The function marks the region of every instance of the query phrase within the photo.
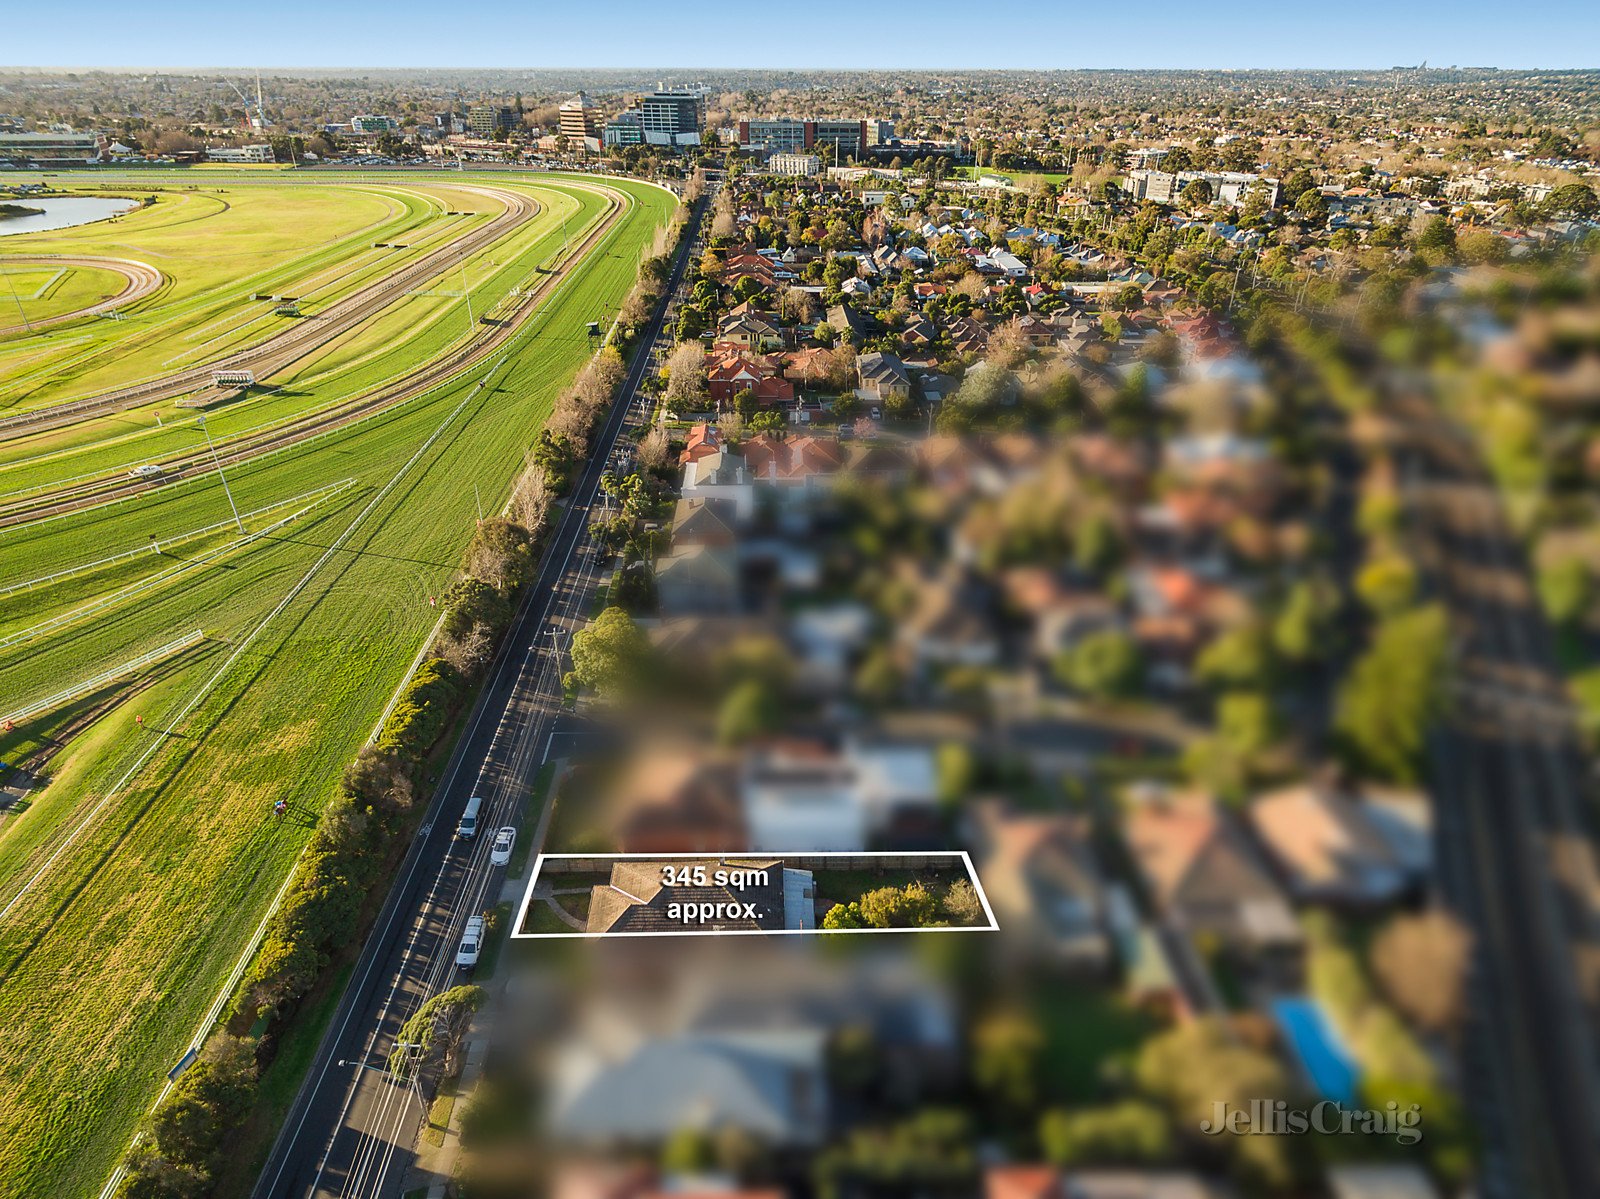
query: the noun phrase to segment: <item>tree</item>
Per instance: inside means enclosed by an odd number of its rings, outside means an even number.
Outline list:
[[[1092,508],[1084,513],[1072,531],[1072,555],[1074,567],[1091,575],[1101,576],[1112,567],[1122,553],[1121,538],[1115,524],[1102,509]]]
[[[528,530],[504,518],[493,517],[479,521],[467,552],[467,573],[490,584],[502,592],[509,590],[526,579],[531,571],[533,559],[532,548]]]
[[[445,616],[442,629],[445,636],[457,639],[464,637],[473,626],[481,623],[493,628],[500,628],[509,617],[510,609],[503,595],[490,583],[478,578],[458,579],[447,588],[442,598],[442,605]]]
[[[881,706],[889,704],[899,695],[903,680],[902,672],[891,650],[886,647],[880,646],[870,650],[857,670],[854,680],[854,690],[861,699],[870,704]]]
[[[116,1193],[119,1199],[197,1199],[211,1193],[213,1175],[226,1161],[229,1134],[245,1120],[254,1096],[257,1073],[253,1043],[222,1033],[208,1040],[197,1061],[180,1077],[170,1094],[151,1114],[144,1143],[129,1155],[126,1174]]]
[[[1131,691],[1138,679],[1141,665],[1138,647],[1127,634],[1117,629],[1106,629],[1088,634],[1074,646],[1061,652],[1052,664],[1052,669],[1059,681],[1076,690],[1093,698],[1103,700],[1123,696]]]
[[[1593,599],[1592,577],[1587,563],[1580,557],[1568,557],[1542,567],[1537,575],[1537,587],[1541,602],[1549,619],[1556,625],[1569,628],[1577,625],[1586,617]]]
[[[1545,208],[1553,216],[1588,219],[1600,214],[1600,202],[1594,190],[1588,184],[1575,182],[1554,189],[1545,200]]]
[[[1452,251],[1455,247],[1455,231],[1448,219],[1443,216],[1434,216],[1424,226],[1417,239],[1418,249],[1431,249],[1443,251]]]
[[[1272,645],[1277,654],[1291,664],[1302,665],[1326,659],[1330,655],[1335,618],[1338,607],[1338,593],[1332,585],[1321,579],[1302,579],[1292,585],[1272,625]]]
[[[1223,695],[1218,704],[1216,733],[1193,742],[1183,750],[1183,765],[1195,782],[1228,798],[1239,800],[1261,772],[1263,755],[1278,741],[1279,729],[1271,701],[1264,695],[1248,691]]]
[[[951,741],[942,743],[937,750],[936,761],[939,801],[946,809],[954,809],[968,797],[976,780],[976,759],[971,749],[964,743]]]
[[[1221,688],[1231,689],[1263,687],[1269,680],[1273,670],[1272,648],[1265,625],[1252,621],[1221,633],[1200,653],[1195,665],[1196,676],[1205,683]]]
[[[1410,560],[1397,553],[1384,553],[1369,560],[1361,569],[1356,579],[1355,588],[1359,597],[1368,608],[1380,615],[1392,615],[1402,611],[1415,601],[1418,584],[1417,570]]]
[[[644,634],[621,607],[608,607],[573,637],[571,653],[573,679],[577,684],[607,698],[627,693],[640,680],[649,650],[649,644]]]
[[[402,1026],[388,1061],[390,1072],[398,1078],[409,1079],[436,1069],[447,1075],[453,1072],[455,1057],[473,1014],[480,1009],[486,994],[481,987],[466,985],[451,988],[427,1000]]]
[[[985,914],[976,890],[968,879],[959,879],[949,884],[943,900],[943,910],[950,924],[960,927],[968,927],[985,922]]]
[[[1387,618],[1377,629],[1371,646],[1355,663],[1339,689],[1334,726],[1353,761],[1374,776],[1399,783],[1413,784],[1420,775],[1425,735],[1441,704],[1449,627],[1446,611],[1438,605],[1429,605]]]
[[[1418,915],[1398,915],[1389,921],[1375,939],[1370,950],[1372,969],[1388,997],[1420,1028],[1433,1034],[1448,1034],[1459,1028],[1467,1010],[1467,984],[1472,954],[1472,935],[1457,917],[1436,908]]]
[[[708,1171],[715,1165],[716,1159],[715,1149],[709,1136],[703,1131],[691,1128],[683,1128],[671,1136],[662,1148],[661,1167],[664,1172],[682,1175],[700,1175]]]
[[[1299,198],[1303,197],[1305,193],[1316,189],[1316,182],[1310,171],[1306,167],[1302,166],[1296,168],[1285,177],[1281,186],[1282,195]]]
[[[1028,1013],[1015,1009],[1006,1009],[989,1014],[979,1023],[972,1033],[972,1067],[974,1083],[997,1108],[1013,1115],[1025,1115],[1036,1109],[1039,1091],[1039,1067],[1045,1044],[1044,1034],[1037,1021]]]
[[[1102,1107],[1076,1111],[1059,1109],[1046,1112],[1040,1123],[1039,1140],[1045,1159],[1058,1167],[1092,1165],[1149,1165],[1171,1160],[1173,1149],[1171,1125],[1165,1112],[1155,1105],[1139,1100],[1128,1100]]]
[[[675,348],[667,362],[668,383],[664,397],[670,404],[688,410],[696,410],[704,407],[707,394],[704,358],[704,351],[698,341],[685,341]]]
[[[1211,202],[1213,198],[1213,188],[1207,179],[1201,178],[1192,181],[1181,190],[1180,197],[1184,203],[1193,208],[1203,207]]]
[[[718,714],[718,740],[725,745],[737,745],[778,728],[782,715],[781,695],[767,680],[753,678],[739,684],[729,692],[721,704]]]
[[[834,904],[823,917],[822,928],[831,931],[837,931],[861,929],[868,927],[859,902],[852,902],[848,904]]]
[[[1273,1056],[1234,1040],[1219,1017],[1208,1016],[1179,1025],[1146,1041],[1135,1060],[1134,1075],[1141,1090],[1166,1106],[1175,1127],[1190,1129],[1209,1127],[1218,1101],[1230,1108],[1248,1109],[1252,1100],[1274,1101],[1290,1093],[1290,1084]],[[1236,1135],[1223,1131],[1218,1136],[1243,1168],[1271,1187],[1281,1187],[1289,1180],[1290,1168],[1284,1137]]]
[[[922,882],[914,881],[902,887],[887,886],[874,889],[864,894],[859,901],[860,912],[867,925],[876,928],[912,928],[933,926],[940,923],[942,914],[937,897]]]
[[[1295,209],[1310,222],[1320,224],[1326,220],[1328,215],[1327,204],[1319,189],[1311,188],[1299,195],[1295,202]]]

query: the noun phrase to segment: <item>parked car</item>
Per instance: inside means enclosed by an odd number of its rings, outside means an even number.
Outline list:
[[[459,839],[471,840],[476,837],[478,829],[478,818],[482,803],[482,797],[470,797],[458,824],[455,836]]]
[[[509,864],[516,840],[516,829],[510,825],[501,828],[496,832],[491,852],[490,862],[493,867],[505,866]]]
[[[458,969],[471,970],[478,962],[481,952],[484,928],[484,919],[480,916],[473,916],[467,921],[454,963]]]

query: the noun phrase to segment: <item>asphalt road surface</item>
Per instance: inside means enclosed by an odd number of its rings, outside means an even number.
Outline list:
[[[358,962],[341,1003],[257,1182],[253,1199],[372,1199],[395,1194],[412,1160],[412,1147],[424,1110],[416,1091],[387,1073],[385,1063],[404,1021],[427,999],[457,982],[454,959],[464,921],[494,904],[503,871],[488,865],[492,829],[510,822],[526,801],[561,712],[563,650],[587,614],[588,598],[607,561],[586,536],[591,510],[607,502],[598,483],[624,432],[648,417],[637,396],[640,382],[654,361],[667,307],[662,303],[557,526],[538,578],[530,589],[455,752],[446,765],[435,798]],[[479,838],[460,843],[453,838],[460,811],[474,794],[483,798]],[[684,236],[665,294],[678,291],[699,220]],[[523,833],[536,839],[543,834],[543,820]]]

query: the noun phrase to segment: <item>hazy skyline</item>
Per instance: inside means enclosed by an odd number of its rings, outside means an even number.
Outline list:
[[[683,0],[669,7],[619,0],[604,6],[562,5],[539,9],[497,1],[458,11],[433,5],[350,2],[339,6],[284,0],[258,20],[194,0],[162,4],[161,18],[110,0],[85,0],[69,7],[31,6],[15,10],[4,19],[0,58],[6,66],[143,69],[260,66],[264,68],[771,68],[781,69],[1380,68],[1401,65],[1563,69],[1600,65],[1600,8],[1580,0],[1549,0],[1512,10],[1475,0],[1452,4],[1398,5],[1361,0],[1322,10],[1248,0],[1230,10],[1207,10],[1163,0],[1141,7],[1136,24],[1121,10],[998,0],[978,7],[941,0],[888,12],[838,0],[816,0],[797,10],[759,4],[737,9],[709,0]]]

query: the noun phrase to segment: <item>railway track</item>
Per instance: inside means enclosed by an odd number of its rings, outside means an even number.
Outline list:
[[[177,481],[210,473],[220,466],[227,467],[350,425],[417,396],[492,356],[512,338],[542,300],[608,232],[624,209],[625,195],[609,188],[593,187],[609,198],[609,208],[536,287],[518,297],[513,308],[479,336],[367,395],[315,412],[287,425],[246,436],[219,448],[216,455],[202,449],[164,464],[165,473],[158,481],[132,480],[117,475],[94,479],[53,491],[0,502],[0,529],[70,513],[168,486]]]
[[[0,441],[69,425],[86,418],[180,396],[210,386],[214,370],[250,371],[262,378],[288,367],[380,312],[413,286],[457,266],[468,257],[489,246],[536,216],[540,206],[528,196],[497,188],[477,186],[470,190],[502,202],[506,208],[481,227],[427,254],[397,272],[352,293],[312,317],[302,318],[273,338],[214,361],[113,390],[0,418]]]

